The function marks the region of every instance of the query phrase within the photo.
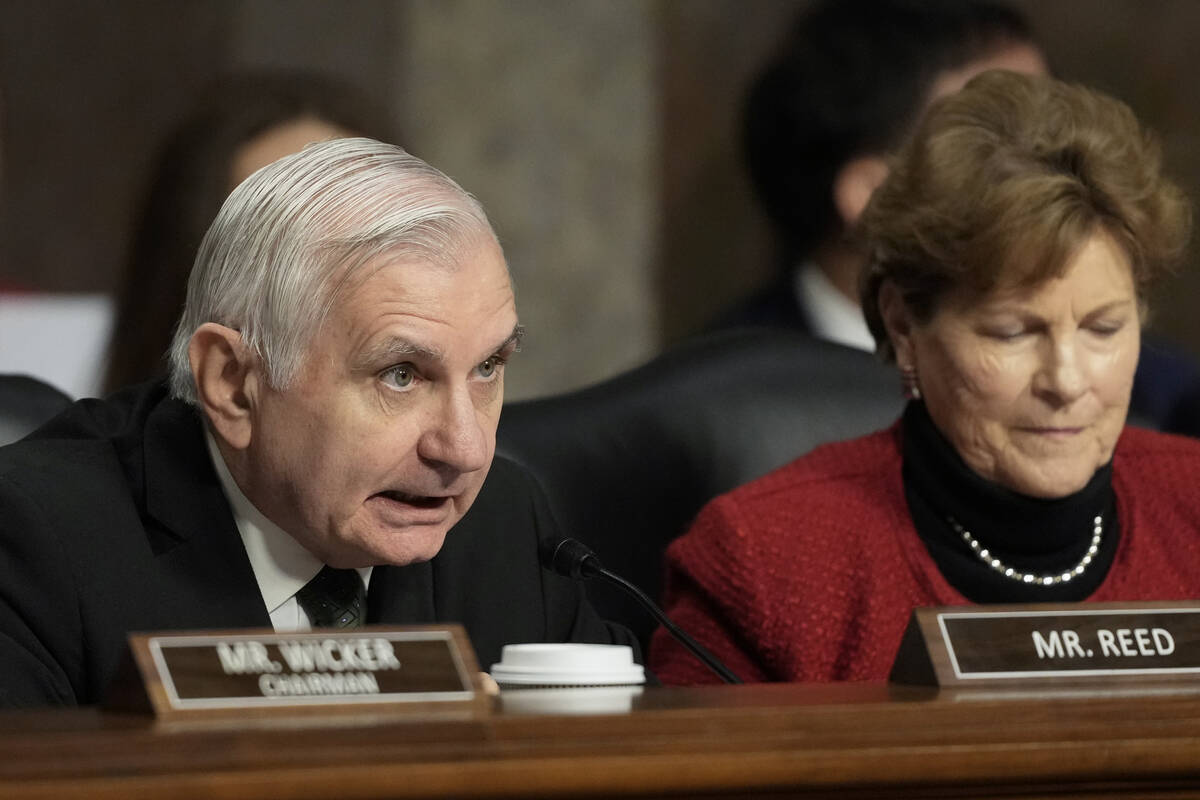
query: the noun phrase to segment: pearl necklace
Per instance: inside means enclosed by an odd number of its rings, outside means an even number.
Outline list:
[[[1072,568],[1058,574],[1037,575],[1020,571],[1006,565],[983,547],[974,536],[952,517],[948,519],[955,532],[959,534],[977,556],[986,564],[1003,576],[1018,582],[1048,586],[1068,582],[1082,575],[1098,553],[1103,531],[1103,522],[1101,514],[1094,518],[1093,537],[1087,551],[1079,562]]]

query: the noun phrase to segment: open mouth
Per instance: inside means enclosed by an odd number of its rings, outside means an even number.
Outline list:
[[[378,496],[385,498],[394,502],[405,504],[416,508],[429,509],[439,508],[449,501],[449,496],[425,496],[390,490],[379,493]]]

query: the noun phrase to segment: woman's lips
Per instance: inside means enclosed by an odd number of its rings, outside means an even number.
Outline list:
[[[1057,426],[1053,427],[1027,426],[1019,429],[1027,433],[1054,438],[1069,438],[1082,432],[1084,427],[1073,427]]]

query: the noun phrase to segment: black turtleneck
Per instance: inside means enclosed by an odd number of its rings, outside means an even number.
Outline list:
[[[936,428],[921,401],[910,402],[903,416],[903,476],[906,496],[918,534],[948,582],[973,603],[1071,602],[1085,599],[1099,587],[1110,567],[1117,547],[1119,528],[1111,484],[1112,462],[1099,469],[1086,486],[1067,497],[1051,499],[1034,498],[1014,492],[975,474]],[[1027,584],[1007,578],[983,562],[948,522],[953,517],[999,560],[1019,571],[1041,575],[1061,572],[1076,566],[1091,544],[1096,514],[1103,517],[1103,536],[1098,553],[1082,574],[1069,582],[1052,585]]]

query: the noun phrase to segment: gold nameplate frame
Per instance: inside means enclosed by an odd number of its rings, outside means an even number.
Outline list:
[[[947,687],[1114,683],[1150,683],[1189,680],[1200,684],[1200,602],[1155,602],[1001,605],[916,609],[902,640],[890,677],[892,682]]]
[[[169,719],[238,715],[254,716],[303,713],[341,713],[364,710],[435,710],[474,711],[484,707],[477,662],[461,625],[438,626],[368,626],[352,630],[320,629],[306,632],[280,633],[269,630],[206,631],[132,634],[129,638],[129,660],[114,682],[107,707],[152,711],[157,718]]]

